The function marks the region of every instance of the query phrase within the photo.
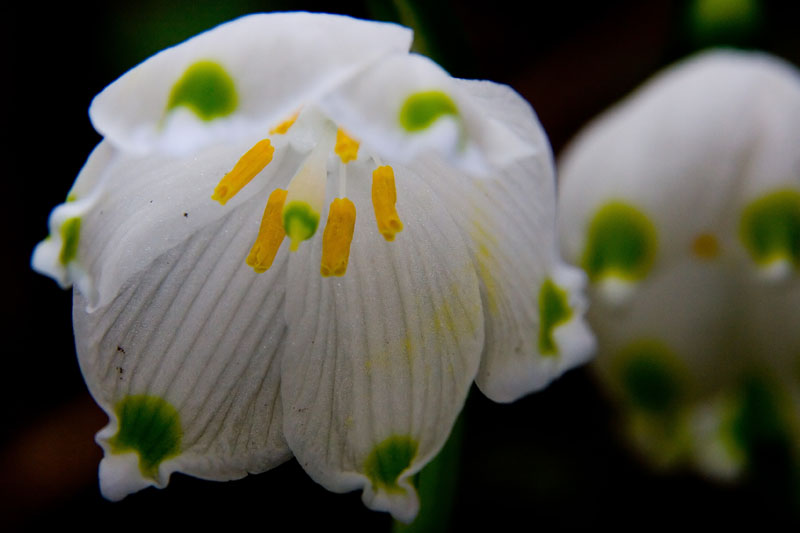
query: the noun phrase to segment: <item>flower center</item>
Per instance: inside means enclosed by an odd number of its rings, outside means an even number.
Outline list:
[[[330,205],[322,240],[322,252],[320,272],[323,277],[342,276],[346,273],[355,226],[356,208],[352,201],[346,197],[347,166],[358,160],[360,144],[339,127],[334,140],[330,121],[325,122],[321,127],[311,127],[317,142],[307,155],[285,189],[276,189],[269,196],[257,237],[245,262],[259,274],[270,268],[285,237],[290,239],[290,251],[296,251],[302,242],[315,236],[324,203],[328,172],[328,161],[331,151],[339,157],[339,194]],[[265,138],[257,143],[241,157],[230,172],[225,175],[216,187],[211,198],[224,205],[271,163],[275,149],[270,138]],[[378,230],[387,241],[392,241],[403,226],[396,209],[396,192],[394,172],[391,166],[379,164],[377,157],[371,157],[377,164],[372,174],[372,199]],[[303,121],[303,114],[298,112],[269,131],[274,136],[286,135],[298,120]],[[273,138],[282,148],[287,145]]]

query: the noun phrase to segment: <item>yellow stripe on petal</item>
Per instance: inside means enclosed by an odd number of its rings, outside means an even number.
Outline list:
[[[396,210],[396,193],[394,173],[392,167],[388,166],[381,166],[373,171],[372,198],[378,229],[387,241],[393,241],[397,233],[402,231],[403,227]]]
[[[350,248],[353,236],[356,212],[353,202],[346,198],[338,198],[333,200],[329,210],[328,220],[323,235],[323,245],[320,272],[323,277],[336,276],[343,276],[346,272],[349,258]]]
[[[262,273],[269,269],[286,234],[283,226],[282,217],[284,203],[287,195],[287,190],[277,189],[270,194],[256,240],[246,260],[247,265],[251,266],[257,273]]]
[[[274,148],[268,138],[260,141],[241,157],[232,170],[226,174],[216,187],[211,198],[223,205],[234,196],[271,162],[274,152]]]
[[[344,164],[357,159],[359,146],[359,142],[355,140],[348,135],[340,128],[337,131],[336,143],[334,149],[335,153],[339,156]]]

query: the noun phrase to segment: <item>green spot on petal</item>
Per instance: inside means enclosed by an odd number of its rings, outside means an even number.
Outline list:
[[[458,116],[458,110],[452,99],[442,91],[432,90],[412,94],[405,101],[400,111],[399,120],[404,129],[410,132],[417,132],[426,129],[441,117],[447,115]]]
[[[375,488],[379,487],[391,492],[403,491],[397,484],[400,474],[410,466],[417,453],[418,443],[409,437],[396,435],[389,438],[378,444],[366,459],[364,466],[365,473],[371,480]]]
[[[119,423],[118,433],[110,440],[111,449],[115,453],[136,452],[139,456],[139,467],[144,476],[153,479],[157,477],[158,467],[165,459],[177,455],[180,451],[182,433],[179,414],[170,404],[158,397],[143,395],[133,395],[125,398],[116,405],[115,410]]]
[[[59,257],[59,261],[65,266],[75,258],[77,254],[79,241],[81,220],[78,216],[65,220],[60,229],[63,244],[61,250]]]
[[[551,279],[546,279],[540,288],[538,301],[540,317],[539,340],[539,350],[542,355],[556,355],[557,351],[557,347],[553,338],[553,331],[555,327],[567,321],[571,315],[571,310],[567,303],[567,296],[566,292],[553,283]]]
[[[283,223],[286,234],[291,240],[291,250],[297,250],[299,243],[312,237],[317,229],[319,221],[319,215],[308,203],[295,201],[289,203],[284,207],[283,214]]]
[[[638,280],[646,276],[652,266],[656,251],[656,231],[648,217],[631,205],[617,201],[607,204],[597,211],[590,224],[586,246],[582,260],[582,265],[593,282],[608,276],[617,277],[628,280]]]
[[[762,266],[777,260],[786,260],[794,264],[796,268],[800,268],[800,192],[792,189],[786,189],[773,192],[751,203],[743,212],[740,227],[740,237],[755,261]]]
[[[238,100],[234,82],[228,73],[216,62],[205,60],[192,64],[173,87],[169,99],[167,110],[182,106],[189,108],[200,118],[207,121],[230,114],[236,110]]]
[[[652,414],[667,414],[675,412],[682,400],[686,386],[686,371],[679,359],[662,343],[650,339],[631,343],[618,354],[616,362],[620,380],[625,397],[636,407]]]

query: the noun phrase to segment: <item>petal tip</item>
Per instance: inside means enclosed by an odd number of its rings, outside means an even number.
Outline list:
[[[107,451],[100,463],[99,472],[100,491],[103,497],[111,501],[120,501],[130,494],[137,492],[149,486],[157,486],[154,481],[143,477],[140,471],[138,455],[134,452],[115,454]]]
[[[785,258],[777,258],[758,268],[757,273],[758,278],[769,284],[778,284],[789,280],[792,276],[794,270],[792,262]]]
[[[607,276],[595,283],[595,290],[600,299],[606,303],[614,307],[619,307],[624,305],[629,302],[636,291],[637,283],[615,276]]]
[[[72,283],[66,267],[60,263],[58,259],[62,246],[59,238],[48,237],[36,245],[32,255],[30,265],[32,269],[38,273],[49,277],[56,281],[62,289],[66,289],[70,287]]]
[[[372,510],[389,512],[394,519],[405,524],[410,524],[417,517],[420,507],[419,497],[416,490],[410,482],[409,478],[405,477],[398,480],[396,490],[388,490],[381,488],[374,488],[369,482],[365,487],[362,496],[362,500],[365,505]]]
[[[566,368],[578,366],[591,360],[595,353],[597,348],[597,343],[594,335],[583,315],[577,315],[568,322],[556,328],[553,334],[560,351],[569,362]]]

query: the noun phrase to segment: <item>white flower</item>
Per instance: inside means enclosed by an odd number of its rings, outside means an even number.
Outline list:
[[[411,33],[403,27],[328,15],[289,13],[246,17],[224,25],[156,55],[109,86],[94,100],[89,116],[106,139],[94,150],[65,203],[50,216],[51,236],[34,251],[33,266],[66,286],[75,283],[74,323],[79,361],[90,391],[111,419],[97,437],[106,454],[100,466],[101,490],[113,500],[149,485],[164,487],[173,471],[223,481],[266,470],[294,456],[315,480],[337,493],[362,488],[365,504],[407,521],[415,516],[419,503],[410,479],[442,448],[473,381],[492,399],[508,402],[537,389],[588,357],[593,341],[583,322],[582,273],[560,262],[556,244],[554,175],[548,142],[530,106],[509,88],[488,82],[456,80],[424,57],[408,54]]]
[[[667,69],[580,134],[563,159],[559,212],[562,248],[568,259],[585,267],[592,283],[590,321],[598,334],[599,354],[596,367],[603,380],[626,408],[629,430],[640,448],[659,465],[694,463],[709,473],[731,477],[752,466],[765,442],[782,446],[800,462],[800,149],[800,75],[794,67],[762,54],[715,50]]]

